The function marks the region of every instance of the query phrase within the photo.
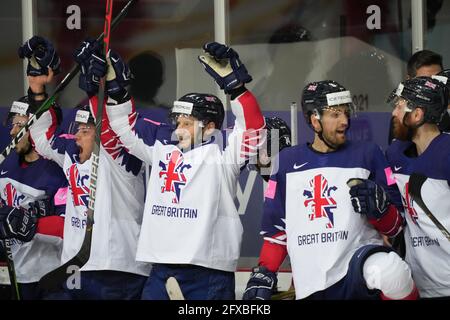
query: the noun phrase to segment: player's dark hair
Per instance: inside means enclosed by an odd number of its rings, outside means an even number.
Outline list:
[[[417,73],[417,69],[418,69],[424,66],[439,65],[443,70],[443,60],[441,55],[432,51],[428,50],[424,50],[416,52],[412,55],[408,61],[407,66],[407,72],[409,77],[412,78],[416,77]]]

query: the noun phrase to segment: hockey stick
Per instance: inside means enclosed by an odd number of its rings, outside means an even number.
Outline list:
[[[53,94],[43,102],[34,115],[29,119],[25,125],[17,134],[12,140],[8,146],[1,152],[0,157],[0,165],[26,134],[35,121],[46,111],[47,111],[56,100],[59,95],[67,86],[71,81],[78,73],[80,69],[80,67],[77,63],[64,78],[61,82],[56,88]],[[111,23],[110,29],[114,29],[125,16],[131,7],[137,0],[130,0],[124,7]],[[104,36],[103,32],[95,41],[102,41]]]
[[[450,234],[448,231],[439,221],[428,208],[424,202],[421,193],[421,189],[423,185],[428,178],[422,174],[412,173],[409,179],[409,184],[408,191],[412,198],[420,207],[430,219],[448,240],[450,241]]]
[[[185,299],[182,292],[180,287],[175,277],[169,277],[166,282],[165,286],[170,300],[185,300]]]
[[[296,295],[295,293],[295,289],[293,288],[286,291],[277,292],[276,294],[272,295],[271,300],[295,300]]]
[[[21,300],[20,297],[20,293],[17,281],[14,263],[12,256],[11,248],[9,243],[9,239],[4,239],[2,242],[4,248],[7,261],[8,274],[9,274],[11,288],[12,294],[12,299],[15,300]]]
[[[79,251],[74,257],[61,266],[42,277],[39,282],[40,287],[47,290],[57,290],[67,279],[70,275],[68,268],[73,269],[74,265],[79,270],[89,260],[91,249],[92,233],[94,221],[94,210],[97,179],[97,172],[99,160],[101,127],[103,112],[103,105],[105,85],[105,78],[102,78],[98,96],[98,101],[96,123],[96,133],[94,147],[92,153],[92,162],[90,176],[89,193],[89,197],[85,235]],[[103,44],[103,53],[105,57],[109,49],[113,0],[106,0],[106,8]],[[127,5],[134,2],[134,0],[131,0]]]

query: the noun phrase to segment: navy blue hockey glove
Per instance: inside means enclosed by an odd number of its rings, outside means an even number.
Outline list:
[[[243,295],[243,300],[270,300],[273,293],[276,289],[277,285],[277,278],[276,274],[270,271],[264,266],[258,266],[253,269],[245,291]]]
[[[106,76],[106,88],[108,95],[114,97],[114,95],[124,90],[124,89],[129,83],[132,75],[130,70],[127,64],[123,60],[119,54],[111,50],[110,49],[108,57],[108,68]]]
[[[349,192],[351,197],[352,205],[356,213],[365,214],[370,219],[375,219],[377,220],[383,217],[387,212],[388,207],[390,203],[387,193],[383,189],[383,188],[371,180],[365,179],[358,179],[354,178],[347,181],[347,184],[350,188]]]
[[[26,210],[21,208],[17,208],[5,206],[0,209],[0,239],[7,239],[14,238],[24,242],[28,242],[32,240],[36,232],[37,224],[37,218],[31,210]]]
[[[98,42],[88,37],[74,52],[73,55],[75,60],[80,66],[81,72],[79,78],[79,87],[90,96],[97,94],[100,83],[100,79],[106,74],[106,62],[101,53],[101,48]]]
[[[216,42],[212,42],[204,45],[203,48],[208,55],[200,55],[198,58],[208,73],[212,76],[219,86],[226,93],[230,93],[230,90],[234,89],[242,85],[242,84],[250,82],[252,78],[249,74],[244,64],[241,63],[238,53],[231,48]]]
[[[18,50],[18,54],[20,58],[28,58],[27,75],[32,76],[48,75],[48,68],[52,69],[55,75],[60,72],[60,59],[52,43],[46,39],[42,37],[38,36],[34,36],[23,44]]]
[[[53,203],[54,202],[49,199],[40,199],[42,200],[37,200],[33,202],[29,203],[29,211],[31,211],[33,215],[39,218],[49,216],[55,215],[55,208]]]

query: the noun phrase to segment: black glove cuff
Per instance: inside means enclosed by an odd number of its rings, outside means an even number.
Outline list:
[[[109,97],[117,102],[117,104],[122,104],[130,100],[130,96],[127,90],[123,88],[120,89],[120,90],[113,92],[108,93]]]
[[[243,85],[239,87],[234,89],[230,89],[228,93],[230,94],[231,101],[235,99],[242,94],[247,91],[247,87],[246,89],[245,85]]]

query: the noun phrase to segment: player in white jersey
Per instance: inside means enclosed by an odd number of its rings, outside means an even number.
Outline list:
[[[112,133],[105,118],[102,122],[101,143],[97,179],[94,221],[90,258],[80,271],[81,281],[79,286],[64,284],[72,299],[135,299],[140,297],[142,288],[150,270],[150,265],[134,261],[142,214],[144,197],[144,189],[142,173],[142,162],[127,153]],[[93,145],[95,137],[95,118],[97,106],[96,94],[99,86],[99,81],[106,66],[106,61],[99,56],[100,49],[92,40],[87,40],[75,51],[75,59],[81,66],[79,85],[90,97],[89,106],[81,106],[76,113],[75,123],[73,134],[58,135],[48,131],[54,119],[53,109],[43,114],[32,127],[30,131],[38,152],[44,156],[54,160],[63,170],[69,183],[70,191],[67,196],[67,204],[64,231],[65,238],[62,255],[62,264],[77,255],[84,238],[85,230]],[[113,81],[107,81],[106,88],[109,98],[122,99],[117,95],[118,83],[125,85],[128,80],[126,66],[117,54],[111,53],[113,67],[119,76]],[[32,76],[30,80],[44,91],[44,85],[51,80]]]
[[[327,80],[308,84],[303,91],[302,106],[305,119],[315,132],[314,143],[285,148],[280,154],[266,190],[262,229],[264,241],[258,266],[254,268],[243,297],[247,300],[258,299],[269,299],[277,283],[276,271],[289,253],[297,299],[377,299],[381,297],[388,299],[412,299],[418,296],[409,267],[392,249],[384,246],[380,233],[393,236],[401,229],[402,219],[396,207],[389,199],[396,201],[395,184],[387,179],[388,165],[379,147],[370,142],[356,143],[346,140],[346,132],[350,125],[350,114],[354,109],[350,92],[336,82]]]
[[[59,266],[61,257],[65,206],[65,196],[67,189],[67,183],[63,173],[57,164],[40,156],[36,151],[30,137],[27,133],[16,146],[14,151],[8,156],[0,166],[0,238],[9,240],[11,247],[16,276],[19,287],[20,299],[29,300],[53,298],[58,297],[38,288],[38,280],[45,274]],[[45,93],[30,86],[27,95],[13,102],[7,120],[11,137],[15,137],[27,122],[30,116],[36,112],[41,100],[46,98]],[[27,54],[26,49],[30,46],[47,46],[48,52],[37,52],[38,59],[29,63],[27,69],[27,76],[46,77],[47,67],[58,72],[59,68],[59,57],[43,38],[36,38],[18,51],[20,56]],[[35,205],[41,203],[40,209]]]
[[[434,77],[420,77],[402,82],[389,98],[395,108],[392,113],[395,139],[387,151],[387,157],[390,165],[393,170],[393,176],[401,193],[405,212],[406,226],[405,230],[406,260],[411,267],[414,278],[421,297],[428,298],[450,297],[450,238],[447,233],[450,228],[450,191],[449,187],[450,179],[450,134],[440,132],[438,125],[447,111],[448,99],[448,88],[441,82]]]
[[[148,122],[143,128],[139,122],[133,127],[128,118],[132,111],[130,103],[106,107],[111,126],[127,149],[152,167],[147,193],[143,221],[137,254],[137,260],[151,262],[153,267],[142,294],[142,299],[169,299],[164,285],[169,277],[176,277],[185,299],[235,299],[235,285],[234,274],[239,256],[242,236],[242,225],[234,202],[240,171],[250,157],[255,155],[264,121],[258,105],[252,94],[244,87],[244,83],[251,81],[250,76],[234,50],[218,43],[209,43],[204,46],[207,55],[198,57],[206,70],[226,93],[231,94],[231,107],[237,121],[224,143],[220,129],[224,118],[224,109],[221,101],[212,94],[190,93],[175,101],[170,115],[176,125],[176,129],[161,125],[157,129],[155,124]],[[157,135],[156,141],[147,141],[156,129]]]

